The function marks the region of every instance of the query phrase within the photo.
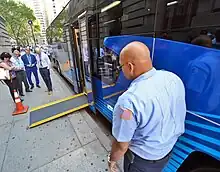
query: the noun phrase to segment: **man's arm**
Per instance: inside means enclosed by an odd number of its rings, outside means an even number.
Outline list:
[[[15,61],[14,57],[11,57],[10,61],[12,62],[13,66],[16,66],[16,59]]]
[[[21,59],[23,62],[25,67],[31,67],[29,63],[28,64],[26,63],[28,60],[26,54],[22,56]]]
[[[126,96],[125,98],[119,98],[118,102],[115,107],[113,114],[113,122],[112,133],[115,139],[114,140],[112,144],[112,147],[111,152],[108,158],[108,163],[110,171],[113,172],[117,171],[117,169],[116,162],[122,158],[128,149],[129,145],[130,142],[133,137],[135,131],[137,127],[136,117],[133,115],[134,109],[133,104],[129,97]]]
[[[45,56],[48,67],[49,70],[51,66],[51,64],[50,60],[47,54],[44,54]]]
[[[37,57],[35,55],[31,54],[31,56],[33,60],[32,68],[33,67],[37,65]]]
[[[25,67],[27,67],[27,65],[25,63],[25,55],[21,56],[21,59]]]
[[[113,124],[112,133],[115,139],[114,140],[112,146],[111,153],[109,156],[109,167],[111,171],[115,171],[116,166],[116,162],[122,158],[128,149],[130,141],[132,140],[135,131],[137,127],[137,123],[136,118],[134,115],[134,108],[133,104],[131,100],[131,96],[129,99],[129,95],[122,98],[119,98],[118,102],[115,107],[113,115]]]
[[[115,139],[114,138],[112,145],[111,153],[110,156],[110,160],[113,161],[117,162],[118,161],[122,158],[127,151],[129,146],[129,142],[119,142]]]
[[[112,132],[115,139],[114,140],[112,146],[111,154],[110,159],[112,161],[117,161],[121,159],[124,155],[128,149],[129,145],[129,143],[133,137],[135,131],[137,127],[137,123],[132,111],[130,110],[131,108],[130,107],[126,105],[124,106],[126,107],[117,106],[114,112],[113,121],[113,127]]]

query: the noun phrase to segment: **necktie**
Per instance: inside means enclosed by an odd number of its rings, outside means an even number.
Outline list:
[[[31,56],[29,55],[27,55],[30,66],[31,64]]]
[[[43,66],[41,56],[41,54],[39,54],[40,64],[42,68]]]

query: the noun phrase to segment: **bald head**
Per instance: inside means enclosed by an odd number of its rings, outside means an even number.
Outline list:
[[[14,50],[14,52],[13,52],[15,56],[15,57],[19,57],[20,56],[20,52],[18,50]]]
[[[120,63],[123,67],[122,68],[125,75],[128,79],[134,79],[141,75],[142,74],[152,69],[152,62],[150,56],[150,52],[147,46],[144,44],[140,42],[136,42],[136,41],[130,43],[122,49],[121,53],[120,54]]]
[[[38,46],[35,50],[36,53],[39,54],[41,53],[41,50]]]

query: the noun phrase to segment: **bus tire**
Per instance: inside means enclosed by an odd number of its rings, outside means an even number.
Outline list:
[[[207,154],[203,153],[204,152],[194,151],[196,152],[192,152],[184,161],[178,169],[177,172],[220,172],[220,161]]]
[[[61,74],[61,69],[58,61],[56,61],[56,65],[58,73]]]

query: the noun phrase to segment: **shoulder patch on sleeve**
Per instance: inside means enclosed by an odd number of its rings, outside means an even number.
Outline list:
[[[121,119],[126,120],[131,120],[132,118],[132,112],[130,110],[126,109],[122,109],[123,111],[121,115],[120,116]]]

